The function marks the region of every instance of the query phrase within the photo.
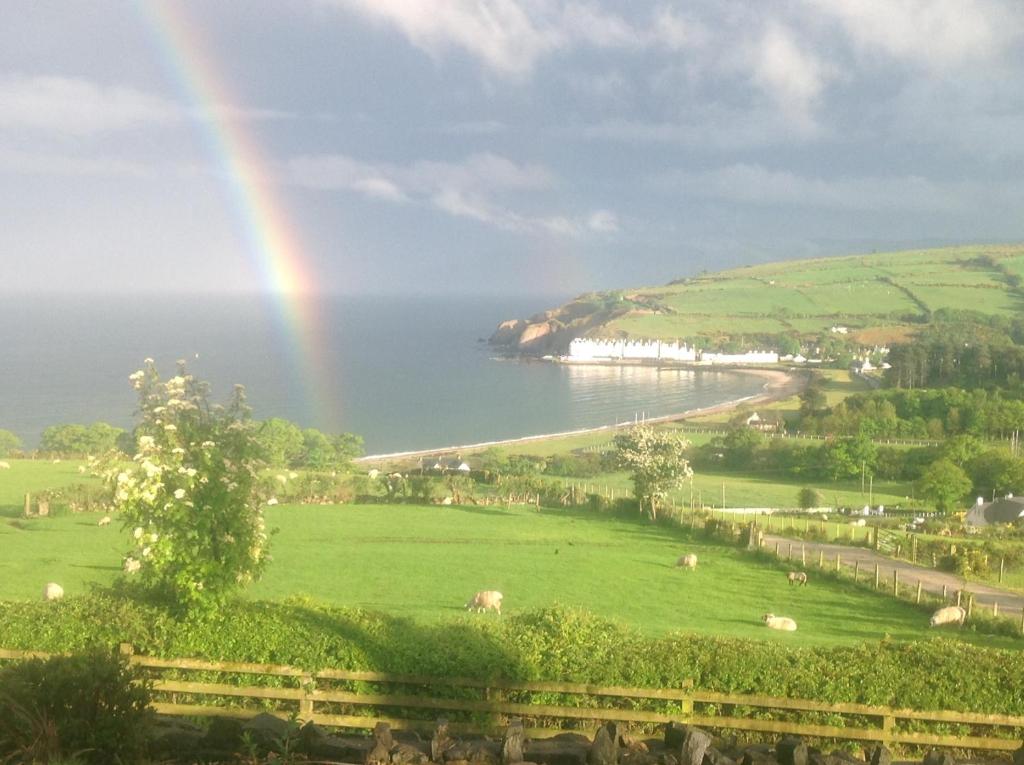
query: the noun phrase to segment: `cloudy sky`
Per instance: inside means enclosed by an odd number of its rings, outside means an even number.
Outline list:
[[[257,264],[262,231],[288,229],[273,256],[305,264],[319,288],[339,292],[578,292],[589,289],[651,283],[729,265],[895,247],[1024,239],[1024,9],[1017,0],[674,0],[179,0],[167,3],[47,0],[5,0],[0,38],[0,291],[259,290],[270,283]],[[238,183],[267,203],[257,209],[239,205]]]

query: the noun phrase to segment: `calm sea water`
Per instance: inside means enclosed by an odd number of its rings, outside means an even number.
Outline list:
[[[122,427],[132,426],[135,400],[127,378],[147,356],[155,358],[162,372],[173,373],[175,359],[187,359],[191,371],[212,383],[215,398],[225,399],[235,382],[245,384],[256,418],[279,416],[330,432],[351,431],[363,435],[369,453],[436,447],[576,429],[633,419],[639,411],[655,416],[726,401],[758,392],[763,381],[751,375],[628,367],[606,368],[495,360],[484,339],[502,319],[528,315],[558,302],[552,298],[330,298],[319,306],[327,336],[316,350],[319,366],[330,371],[320,397],[311,396],[302,371],[294,362],[295,338],[282,328],[274,303],[260,298],[223,297],[94,298],[8,297],[0,305],[0,428],[10,429],[34,446],[43,428],[52,424],[103,420]]]

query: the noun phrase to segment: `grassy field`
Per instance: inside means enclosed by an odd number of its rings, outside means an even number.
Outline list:
[[[79,472],[79,468],[84,462],[71,460],[52,462],[48,460],[20,460],[6,459],[11,468],[0,470],[0,516],[14,517],[22,514],[24,503],[24,496],[26,492],[33,494],[42,491],[77,484],[96,484],[99,480]]]
[[[463,603],[478,589],[497,589],[505,593],[505,611],[510,612],[558,603],[587,609],[657,635],[674,630],[751,637],[797,644],[850,644],[889,636],[901,640],[928,637],[927,614],[907,605],[840,583],[821,581],[808,588],[790,588],[783,574],[737,549],[686,537],[682,530],[575,512],[536,512],[531,509],[376,505],[368,506],[277,506],[268,512],[269,522],[280,529],[273,542],[274,559],[264,579],[247,591],[248,598],[277,600],[301,594],[326,603],[373,609],[430,623],[460,614]],[[0,545],[6,550],[0,565],[0,599],[37,599],[46,580],[60,581],[70,595],[113,580],[126,534],[116,527],[97,528],[93,514],[7,523],[0,532]],[[792,635],[768,631],[757,621],[765,610],[794,617],[801,628]],[[701,559],[696,572],[674,568],[675,559],[691,551]],[[972,640],[994,644],[1005,642],[972,636]]]
[[[759,334],[793,333],[808,338],[826,332],[836,323],[849,326],[853,340],[867,344],[890,342],[905,337],[909,322],[926,317],[927,312],[943,308],[968,309],[990,314],[1012,316],[1024,309],[1022,293],[1007,283],[1006,274],[1024,274],[1024,246],[975,246],[779,262],[702,275],[665,286],[626,290],[622,293],[634,300],[638,308],[603,324],[604,331],[621,331],[633,336],[656,338],[720,338]],[[979,257],[993,258],[995,266],[979,261]]]

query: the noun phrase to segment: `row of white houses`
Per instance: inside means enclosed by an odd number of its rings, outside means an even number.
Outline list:
[[[572,362],[595,362],[625,360],[659,360],[708,363],[713,364],[754,364],[779,363],[779,356],[778,352],[757,350],[739,354],[719,353],[700,351],[684,343],[659,341],[588,338],[576,338],[571,341],[568,355],[562,359]]]

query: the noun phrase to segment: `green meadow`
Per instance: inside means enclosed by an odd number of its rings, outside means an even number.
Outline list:
[[[835,323],[849,326],[854,339],[867,343],[889,342],[907,333],[906,322],[917,322],[938,309],[967,309],[993,315],[1014,316],[1024,309],[1024,297],[1009,277],[1024,274],[1024,246],[976,246],[779,262],[706,274],[659,287],[646,287],[623,291],[642,306],[603,324],[603,329],[643,337],[680,338],[789,334],[808,337],[827,332]]]

